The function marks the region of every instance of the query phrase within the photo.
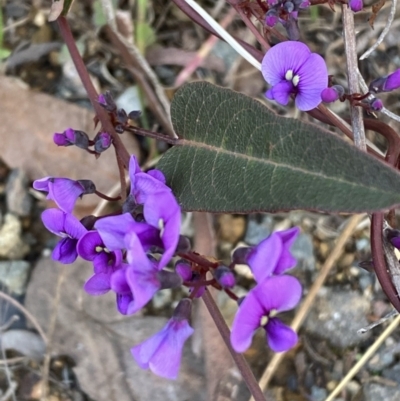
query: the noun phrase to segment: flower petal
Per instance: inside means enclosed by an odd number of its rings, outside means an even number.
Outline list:
[[[42,212],[41,216],[44,226],[51,232],[57,235],[63,235],[65,231],[64,232],[65,213],[58,209],[52,208],[46,210]]]
[[[273,274],[275,269],[279,262],[282,253],[283,247],[281,236],[276,233],[274,233],[254,247],[247,259],[247,262],[251,269],[257,282],[260,283],[264,280],[264,278]]]
[[[87,230],[77,218],[72,215],[67,213],[65,216],[64,229],[65,233],[69,235],[72,239],[73,238],[77,240],[81,238],[87,231]]]
[[[233,322],[230,339],[231,339],[231,345],[236,352],[245,352],[250,346],[254,333],[260,325],[261,319],[265,313],[263,308],[255,294],[253,288],[247,295],[240,305]]]
[[[272,87],[271,90],[270,94],[272,99],[283,105],[287,105],[288,104],[291,93],[294,91],[292,83],[288,81],[282,81]]]
[[[300,76],[300,80],[298,84],[298,93],[295,102],[298,108],[303,111],[308,111],[318,106],[322,102],[321,93],[328,85],[328,74],[326,64],[323,58],[318,54],[312,53],[307,60],[296,73]]]
[[[265,80],[271,85],[274,86],[280,82],[285,80],[285,76],[288,70],[291,70],[296,73],[302,65],[308,58],[311,52],[305,44],[295,41],[285,41],[287,42],[282,42],[272,47],[265,55],[262,61],[261,70]]]
[[[288,350],[294,346],[297,343],[298,339],[296,332],[288,326],[282,323],[279,319],[275,318],[270,318],[266,326],[264,327],[267,333],[267,341],[270,348],[275,352],[283,352]]]
[[[128,213],[126,213],[121,215],[105,217],[100,219],[95,223],[95,227],[98,231],[102,239],[108,250],[112,251],[119,250],[123,249],[125,247],[124,243],[124,239],[127,232],[133,228],[136,223],[132,216]]]
[[[99,273],[94,275],[90,278],[88,280],[84,285],[84,289],[88,294],[93,295],[102,295],[106,293],[111,289],[110,282],[111,275],[110,273],[106,273],[102,272],[104,273]]]
[[[53,178],[49,183],[49,191],[50,199],[54,200],[60,209],[67,213],[71,213],[79,196],[83,194],[84,189],[80,183],[76,181],[66,178]]]
[[[85,233],[79,240],[77,245],[77,249],[79,256],[88,261],[93,261],[96,256],[100,253],[96,251],[96,247],[104,247],[102,239],[97,231],[92,230]]]
[[[275,232],[281,238],[283,243],[282,252],[273,273],[277,275],[283,274],[286,271],[296,266],[297,260],[293,256],[290,251],[291,247],[295,241],[300,231],[300,230],[297,226],[287,230]]]
[[[69,238],[62,238],[57,244],[53,250],[52,255],[53,260],[58,261],[64,264],[69,264],[73,263],[76,259],[78,255],[76,248],[77,240]]]
[[[301,298],[302,290],[301,286],[298,280],[291,276],[271,276],[273,277],[268,277],[261,283],[256,286],[252,291],[258,302],[263,308],[266,313],[274,310],[280,312],[292,309],[297,305]]]

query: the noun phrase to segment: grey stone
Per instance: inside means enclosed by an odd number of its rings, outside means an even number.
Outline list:
[[[326,399],[327,395],[327,391],[326,389],[315,386],[312,386],[311,391],[311,399],[314,401],[322,401]]]
[[[390,351],[392,347],[383,347],[385,348],[379,350],[370,360],[367,365],[368,370],[372,372],[379,372],[388,367],[392,364],[394,363],[395,359],[394,353]]]
[[[273,231],[274,221],[272,216],[268,214],[263,215],[257,215],[255,216],[251,215],[248,219],[248,223],[244,240],[247,244],[252,245],[256,245],[270,235]]]
[[[7,207],[8,211],[22,217],[29,215],[32,207],[32,198],[28,191],[28,179],[24,171],[21,169],[15,168],[9,175],[7,180],[6,189],[6,199]]]
[[[0,230],[0,257],[7,259],[13,260],[22,259],[29,251],[29,246],[23,241],[21,237],[21,233],[22,229],[21,224],[17,216],[7,213],[4,219],[4,223]]]
[[[400,363],[398,363],[392,367],[385,369],[382,372],[382,376],[388,379],[396,382],[400,384]]]
[[[25,293],[27,281],[30,270],[30,264],[26,261],[4,261],[0,263],[0,282],[7,288],[8,292],[12,292],[14,294],[21,295]]]
[[[314,271],[316,262],[315,261],[314,250],[313,246],[312,237],[308,234],[304,233],[300,233],[296,240],[291,248],[291,252],[293,256],[297,259],[297,263],[296,267],[303,270]]]
[[[36,360],[41,360],[44,356],[46,350],[46,346],[43,339],[39,335],[29,331],[25,330],[9,330],[1,335],[0,339],[2,348],[6,350],[15,350],[23,355]]]
[[[379,384],[373,383],[367,383],[363,388],[364,401],[398,401],[400,398],[400,386],[391,387]]]
[[[366,317],[370,307],[370,303],[361,295],[355,291],[351,291],[337,290],[329,288],[324,288],[320,292],[308,317],[305,323],[305,329],[310,333],[328,341],[335,347],[344,348],[353,346],[367,339],[371,336],[371,331],[361,335],[356,332],[361,328],[368,325]]]

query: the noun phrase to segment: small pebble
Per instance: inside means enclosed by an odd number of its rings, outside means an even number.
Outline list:
[[[29,247],[21,238],[21,223],[17,217],[13,214],[7,213],[4,219],[4,223],[0,230],[0,257],[7,259],[14,260],[23,259],[29,251]]]

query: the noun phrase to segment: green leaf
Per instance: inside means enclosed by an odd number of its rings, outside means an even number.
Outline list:
[[[294,209],[304,209],[331,212],[360,212],[381,210],[400,203],[400,174],[382,162],[360,151],[337,136],[314,125],[276,115],[259,102],[241,94],[206,83],[193,83],[185,86],[176,93],[171,106],[172,122],[179,137],[183,139],[163,156],[158,166],[165,174],[183,209],[219,212],[247,212],[260,211],[269,212]]]

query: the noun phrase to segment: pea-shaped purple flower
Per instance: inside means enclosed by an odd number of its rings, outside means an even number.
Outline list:
[[[262,61],[261,70],[265,80],[272,86],[265,94],[268,99],[274,100],[283,105],[287,105],[289,100],[290,95],[295,95],[295,105],[301,110],[306,111],[311,110],[319,105],[321,101],[321,92],[327,87],[328,81],[328,77],[327,68],[324,59],[319,55],[315,53],[311,53],[310,49],[303,43],[295,41],[288,41],[277,44],[267,52]]]

